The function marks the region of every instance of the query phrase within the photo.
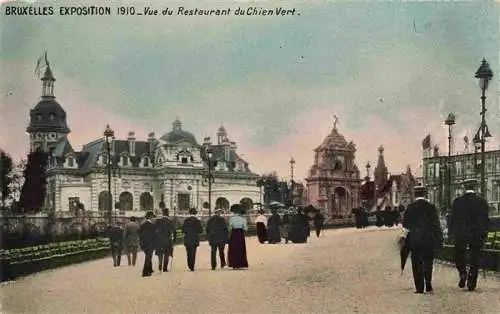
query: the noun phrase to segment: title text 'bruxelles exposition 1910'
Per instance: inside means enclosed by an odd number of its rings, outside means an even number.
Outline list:
[[[183,16],[222,16],[226,15],[247,16],[276,16],[299,15],[295,8],[276,7],[272,9],[253,6],[244,8],[239,7],[235,8],[214,9],[188,8],[180,6],[175,8],[155,8],[148,6],[138,8],[135,6],[119,6],[115,7],[105,6],[61,6],[57,7],[49,6],[5,6],[4,14],[8,16],[50,16],[55,15],[68,16],[108,16],[113,14],[123,16],[157,16],[161,15],[168,16],[174,15]]]

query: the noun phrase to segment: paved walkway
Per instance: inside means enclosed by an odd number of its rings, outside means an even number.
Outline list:
[[[195,272],[186,271],[184,247],[177,247],[173,273],[154,273],[152,277],[140,278],[141,268],[125,266],[113,269],[111,259],[100,260],[37,274],[0,287],[2,313],[495,313],[500,313],[500,279],[493,277],[481,278],[477,292],[465,292],[457,288],[457,275],[453,268],[442,265],[435,266],[434,295],[414,295],[410,268],[400,277],[398,252],[395,243],[397,229],[372,229],[363,230],[350,229],[328,230],[318,239],[313,237],[309,244],[260,245],[254,237],[247,240],[250,269],[241,271],[227,269],[211,271],[209,261],[209,248],[204,242],[198,250],[197,268]],[[141,253],[139,263],[143,260]]]

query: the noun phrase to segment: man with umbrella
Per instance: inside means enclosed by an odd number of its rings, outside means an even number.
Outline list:
[[[459,274],[459,287],[464,288],[466,284],[469,291],[475,290],[477,284],[480,255],[486,239],[488,231],[489,212],[488,203],[480,196],[475,193],[476,180],[472,179],[463,182],[465,190],[465,194],[459,197],[453,202],[450,219],[448,236],[454,241],[455,247],[455,261]],[[466,261],[467,247],[469,250],[469,256],[470,268],[468,274],[466,268]]]
[[[432,284],[432,275],[434,254],[434,250],[440,248],[443,242],[443,237],[440,223],[436,207],[425,198],[427,193],[425,187],[419,186],[414,189],[416,198],[408,207],[405,213],[403,221],[403,227],[409,231],[406,240],[406,244],[411,254],[412,268],[415,286],[416,290],[415,293],[420,294],[424,294],[424,284],[427,293],[432,293],[433,289]]]

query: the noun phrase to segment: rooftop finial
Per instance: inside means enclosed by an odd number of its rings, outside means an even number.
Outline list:
[[[336,115],[333,115],[334,119],[333,127],[335,131],[337,128],[337,124],[339,119],[338,118]]]

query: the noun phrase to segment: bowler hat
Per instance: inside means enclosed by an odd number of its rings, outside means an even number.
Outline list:
[[[151,211],[147,211],[145,215],[145,218],[148,219],[154,218],[154,213]]]
[[[189,210],[189,214],[192,215],[196,215],[197,213],[197,212],[196,208],[192,208]]]

